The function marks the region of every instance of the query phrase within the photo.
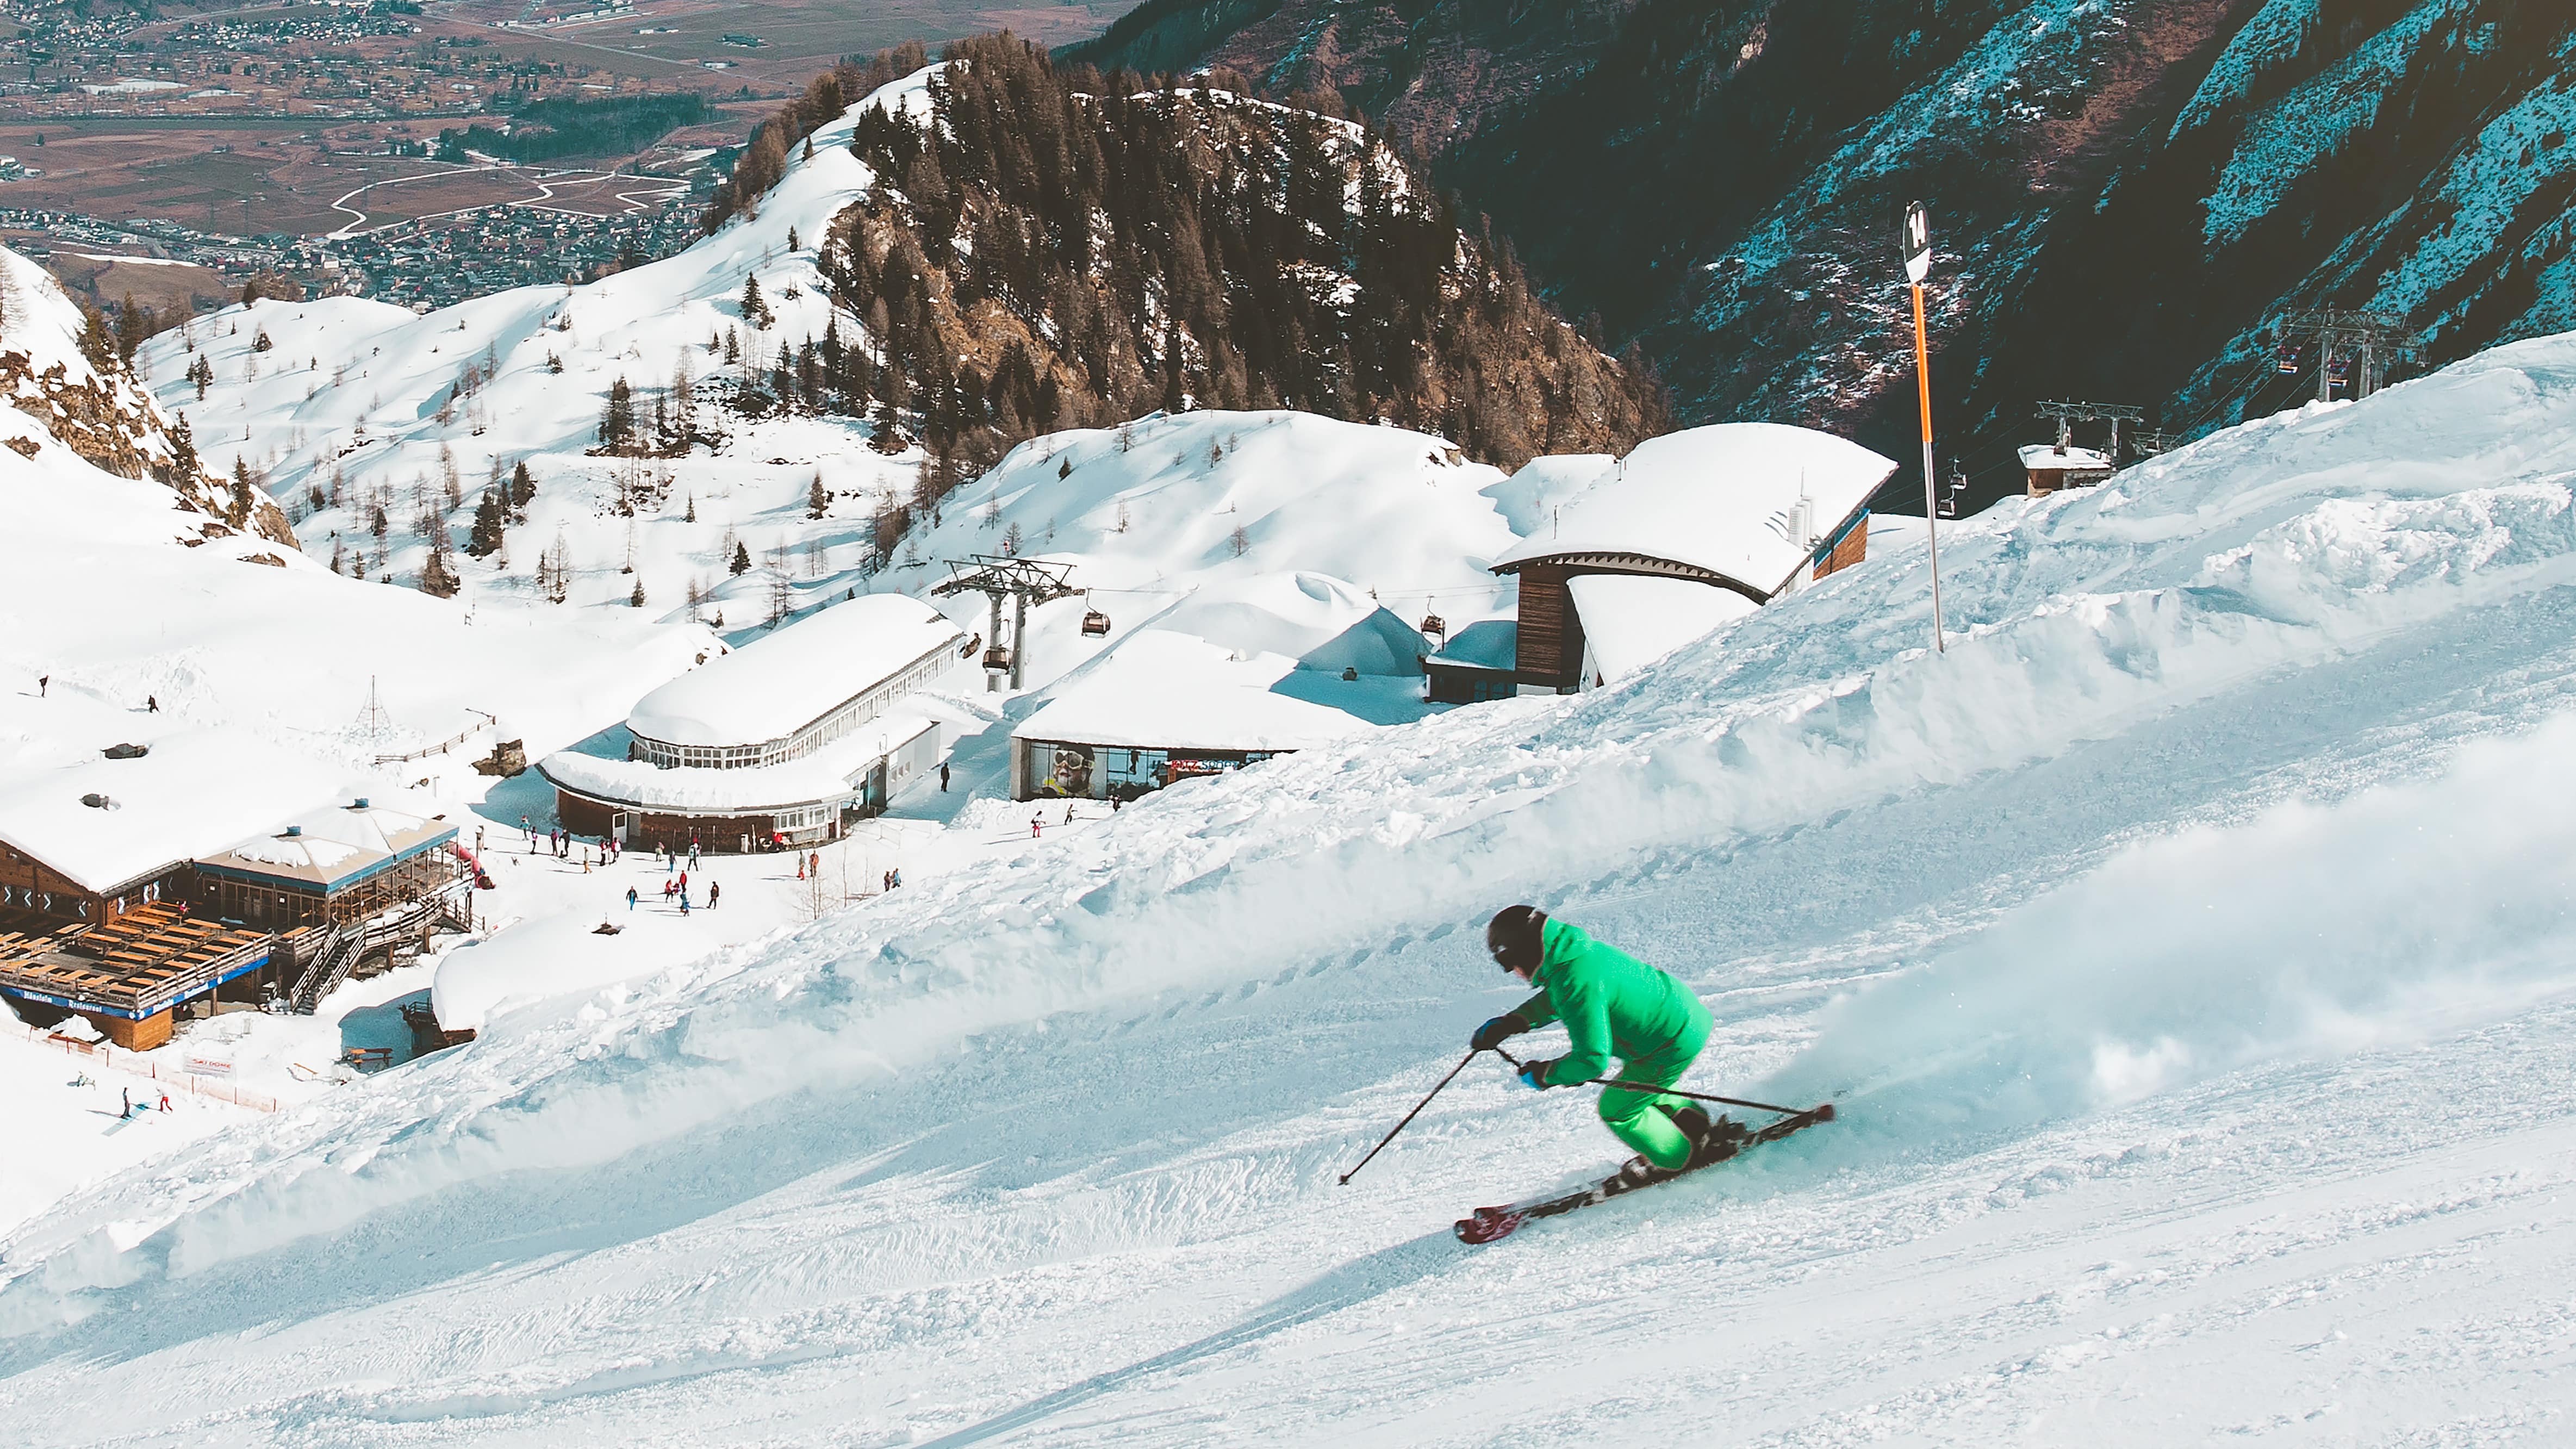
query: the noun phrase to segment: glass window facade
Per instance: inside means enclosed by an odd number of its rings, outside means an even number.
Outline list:
[[[1226,772],[1282,752],[1274,751],[1233,751],[1180,748],[1137,748],[1030,740],[1021,742],[1024,775],[1034,798],[1074,798],[1130,800],[1180,780]]]

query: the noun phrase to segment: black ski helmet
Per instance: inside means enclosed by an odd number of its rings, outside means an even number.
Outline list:
[[[1535,970],[1542,960],[1542,932],[1548,916],[1536,907],[1521,904],[1507,907],[1495,914],[1488,923],[1486,938],[1489,953],[1506,970]]]

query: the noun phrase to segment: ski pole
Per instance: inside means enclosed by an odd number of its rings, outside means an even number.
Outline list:
[[[1373,1159],[1381,1149],[1408,1125],[1431,1100],[1439,1094],[1480,1051],[1472,1050],[1400,1121],[1391,1129],[1359,1164],[1339,1177],[1337,1185],[1344,1185]]]
[[[1797,1115],[1811,1109],[1793,1108],[1747,1100],[1694,1092],[1671,1087],[1657,1087],[1650,1084],[1623,1081],[1615,1078],[1593,1078],[1573,1085],[1587,1084],[1628,1091],[1681,1097],[1704,1102],[1775,1112],[1784,1115]],[[1517,1070],[1524,1064],[1499,1048],[1494,1052]]]

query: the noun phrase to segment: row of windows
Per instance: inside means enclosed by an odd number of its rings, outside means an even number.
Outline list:
[[[51,913],[56,912],[58,897],[53,893],[38,890],[32,887],[0,886],[0,905],[30,909]],[[86,919],[88,914],[88,905],[85,898],[67,894],[59,898],[64,912]]]
[[[761,767],[800,759],[860,728],[901,698],[934,681],[957,663],[953,648],[944,645],[781,740],[732,746],[684,746],[636,736],[631,756],[660,768],[684,767],[727,769]]]

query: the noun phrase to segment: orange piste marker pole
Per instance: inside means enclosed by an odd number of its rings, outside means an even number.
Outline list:
[[[1946,653],[1937,552],[1937,507],[1933,431],[1928,369],[1928,350],[1922,282],[1911,284],[1921,428],[1927,528],[1927,548],[1930,564],[1932,607],[1936,653]]]

